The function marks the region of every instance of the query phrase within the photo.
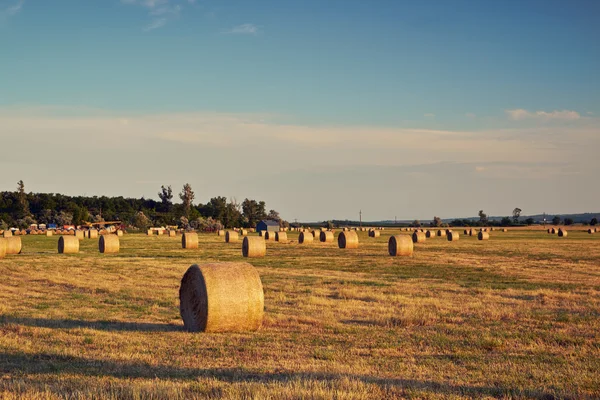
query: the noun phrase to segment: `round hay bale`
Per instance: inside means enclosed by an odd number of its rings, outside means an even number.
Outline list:
[[[84,231],[80,230],[76,230],[74,236],[76,238],[79,240],[84,240],[85,236]]]
[[[315,237],[311,234],[313,233],[305,232],[301,232],[299,235],[299,244],[308,244],[313,242],[314,238]]]
[[[75,236],[61,236],[58,240],[58,254],[73,254],[79,252],[79,243],[80,239]]]
[[[369,230],[369,237],[376,238],[380,237],[380,232],[375,230],[371,230],[370,232]]]
[[[266,243],[264,238],[255,236],[248,236],[243,239],[242,251],[243,257],[251,258],[264,257],[266,254]]]
[[[433,235],[432,231],[428,230],[427,229],[425,233],[426,237],[427,238],[431,238],[434,234]]]
[[[466,235],[468,235],[469,234],[469,230],[466,229],[462,232]]]
[[[21,232],[20,230],[16,230],[13,232],[13,236],[21,236]]]
[[[359,242],[358,233],[351,231],[346,232],[342,231],[338,236],[338,247],[341,249],[355,249],[359,247]]]
[[[15,237],[9,237],[5,238],[6,244],[6,255],[13,255],[20,254],[22,250],[22,246],[21,237],[17,236]]]
[[[167,236],[170,237],[176,237],[176,231],[174,230],[168,230]]]
[[[477,234],[477,233],[476,229],[470,229],[469,232],[469,236],[476,236]]]
[[[595,230],[590,228],[589,230],[588,228],[588,234],[592,234],[595,233]]]
[[[503,228],[502,231],[503,232],[508,232],[508,229],[507,228]]]
[[[180,300],[180,312],[186,329],[191,332],[230,332],[255,331],[261,327],[264,313],[264,294],[261,280],[259,274],[253,266],[247,263],[241,262],[235,263],[215,263],[190,266],[182,278],[179,294]]]
[[[46,231],[45,235],[47,236],[45,237],[51,237],[53,236],[53,232],[51,231]]]
[[[412,239],[413,243],[423,243],[426,241],[426,237],[425,233],[417,231],[415,231],[414,233],[413,231]]]
[[[559,230],[558,228],[558,236],[561,237],[566,237],[568,236],[568,232],[564,228],[560,228]]]
[[[242,236],[247,236],[248,234],[248,230],[244,229],[240,229],[239,234]]]
[[[273,232],[266,231],[264,239],[267,240],[274,241],[275,239],[276,234],[277,233]]]
[[[102,235],[99,240],[99,249],[100,253],[107,254],[118,253],[120,249],[120,245],[119,238],[115,235]]]
[[[123,230],[118,230],[117,229],[116,234],[118,237],[122,237],[124,234]]]
[[[238,232],[232,231],[227,231],[225,235],[225,239],[226,243],[232,243],[237,242],[239,237]]]
[[[4,238],[0,238],[0,259],[4,258],[6,256],[7,246],[6,239]]]
[[[148,229],[147,232],[147,236],[149,236],[153,235],[153,231],[150,229]]]
[[[266,234],[266,231],[259,231],[259,237],[260,237],[264,238]]]
[[[451,233],[447,235],[447,240],[450,241],[457,241],[459,240],[459,236],[458,232],[449,232]]]
[[[225,230],[218,230],[217,233],[218,236],[225,236]]]
[[[441,229],[437,231],[437,236],[440,237],[445,237],[447,234],[445,230],[441,230]]]
[[[489,233],[487,232],[479,232],[478,235],[478,240],[489,240]]]
[[[286,232],[276,232],[275,236],[275,240],[278,242],[284,243],[288,243],[288,239],[287,234]]]
[[[312,230],[311,233],[312,234],[314,238],[318,238],[320,235],[320,230]]]
[[[322,231],[319,236],[320,242],[327,243],[332,243],[334,239],[334,235],[333,232],[329,231]]]
[[[559,229],[558,228],[554,228],[554,226],[551,230],[552,235],[553,234],[557,234],[559,231]]]
[[[394,235],[389,238],[388,244],[388,250],[390,256],[412,256],[414,248],[413,241],[410,236],[404,235]]]
[[[98,230],[94,229],[90,229],[88,232],[88,235],[87,235],[89,239],[97,239],[99,234]]]
[[[194,232],[185,232],[182,236],[182,248],[185,249],[196,249],[199,247],[198,244],[198,234]]]

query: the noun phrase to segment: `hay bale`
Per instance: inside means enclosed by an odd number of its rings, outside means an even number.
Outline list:
[[[503,228],[502,231],[503,232],[508,232],[508,229],[507,228]]]
[[[476,229],[470,229],[469,232],[469,236],[476,236],[477,234],[477,233]]]
[[[194,232],[184,232],[182,236],[182,248],[185,249],[196,249],[199,247],[198,242],[198,234]]]
[[[150,229],[148,229],[147,232],[147,236],[149,236],[153,235],[153,231]]]
[[[80,230],[76,230],[73,236],[79,240],[84,240],[85,236],[85,235],[84,231]]]
[[[116,233],[116,234],[118,237],[122,237],[124,234],[125,233],[121,230],[117,230]]]
[[[3,238],[8,238],[13,236],[12,231],[10,230],[5,230],[3,233]]]
[[[551,230],[552,235],[553,234],[557,234],[559,231],[559,229],[558,228],[554,228],[554,226]]]
[[[413,243],[423,243],[426,241],[426,237],[425,233],[417,231],[415,231],[414,233],[413,231],[412,239]]]
[[[6,255],[7,247],[7,243],[5,238],[0,238],[0,259],[4,258]]]
[[[312,230],[311,233],[313,236],[313,238],[318,238],[320,235],[320,230]]]
[[[260,237],[264,238],[266,234],[266,231],[259,231],[259,237]]]
[[[327,243],[332,243],[334,240],[334,233],[330,231],[322,231],[319,236],[320,242]]]
[[[588,234],[592,234],[595,233],[595,229],[590,229],[592,228],[588,229]]]
[[[443,237],[447,236],[447,234],[445,230],[439,229],[441,230],[438,230],[436,235],[439,237]]]
[[[244,229],[240,229],[239,232],[240,235],[243,236],[247,236],[248,234],[248,230]]]
[[[371,230],[370,232],[369,230],[369,237],[376,238],[380,237],[380,232],[375,230]]]
[[[168,230],[167,232],[167,236],[170,237],[176,237],[176,231],[174,230]]]
[[[259,274],[252,265],[243,262],[214,263],[190,266],[182,278],[179,294],[180,300],[180,312],[186,329],[191,332],[230,332],[255,331],[261,327],[264,313],[264,294],[261,280]]]
[[[238,233],[234,231],[227,231],[225,235],[225,239],[226,243],[230,243],[237,242],[239,237]]]
[[[459,236],[458,232],[449,232],[451,233],[447,235],[447,240],[450,241],[457,241],[459,240]]]
[[[253,258],[260,257],[264,257],[266,254],[266,243],[264,238],[255,236],[248,236],[243,239],[242,251],[243,257]]]
[[[478,240],[489,240],[489,233],[487,232],[479,232],[478,235]]]
[[[432,231],[428,230],[425,231],[426,238],[431,238],[434,234],[433,235]]]
[[[469,235],[469,230],[466,229],[462,232],[466,235]]]
[[[51,231],[46,231],[45,233],[46,237],[51,237],[53,236],[53,232]]]
[[[288,243],[288,239],[287,234],[286,232],[276,232],[275,237],[275,241],[283,243]]]
[[[566,237],[568,236],[568,232],[564,228],[560,228],[559,230],[558,228],[558,236],[561,237]]]
[[[414,248],[413,241],[410,236],[404,235],[394,235],[389,238],[388,244],[388,250],[390,256],[412,256]]]
[[[99,242],[99,249],[100,253],[107,254],[118,253],[120,248],[120,244],[119,239],[116,235],[101,235]]]
[[[79,243],[80,239],[75,236],[61,236],[58,241],[58,254],[73,254],[79,252]]]
[[[21,236],[21,232],[20,230],[16,230],[13,232],[13,236]]]
[[[20,235],[15,237],[9,237],[5,238],[6,244],[6,255],[13,255],[20,254],[22,250],[22,244]]]
[[[225,230],[218,230],[217,233],[218,236],[225,236]]]
[[[299,235],[299,244],[308,244],[313,242],[314,238],[315,237],[311,234],[313,233],[305,232],[301,232]]]
[[[275,239],[276,234],[277,233],[273,232],[266,231],[264,239],[267,240],[274,241]]]
[[[97,239],[99,234],[98,230],[94,229],[90,229],[88,232],[88,238],[91,239]]]
[[[358,233],[351,231],[346,232],[341,232],[338,236],[338,247],[341,249],[355,249],[359,247],[359,242]]]

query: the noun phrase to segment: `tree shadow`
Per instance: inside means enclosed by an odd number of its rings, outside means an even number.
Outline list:
[[[177,332],[184,331],[183,325],[164,324],[154,323],[139,323],[101,320],[94,321],[90,321],[70,319],[52,319],[36,318],[14,317],[4,315],[0,317],[0,324],[14,324],[35,327],[58,329],[65,329],[84,328],[96,330],[111,331],[138,332]]]

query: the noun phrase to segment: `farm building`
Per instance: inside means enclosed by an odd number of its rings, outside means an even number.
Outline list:
[[[275,232],[279,231],[279,223],[275,221],[271,220],[262,220],[257,224],[256,229],[257,232],[266,231],[271,232]]]

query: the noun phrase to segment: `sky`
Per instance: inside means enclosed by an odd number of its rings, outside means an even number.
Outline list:
[[[161,185],[171,185],[176,193],[189,182],[199,203],[216,196],[264,200],[287,220],[357,219],[361,209],[364,220],[469,217],[482,209],[489,215],[509,215],[516,206],[526,214],[596,212],[600,210],[600,1],[510,0],[403,1],[399,0],[0,0],[0,190],[15,190],[17,180],[24,180],[27,191],[38,192],[156,198]]]

